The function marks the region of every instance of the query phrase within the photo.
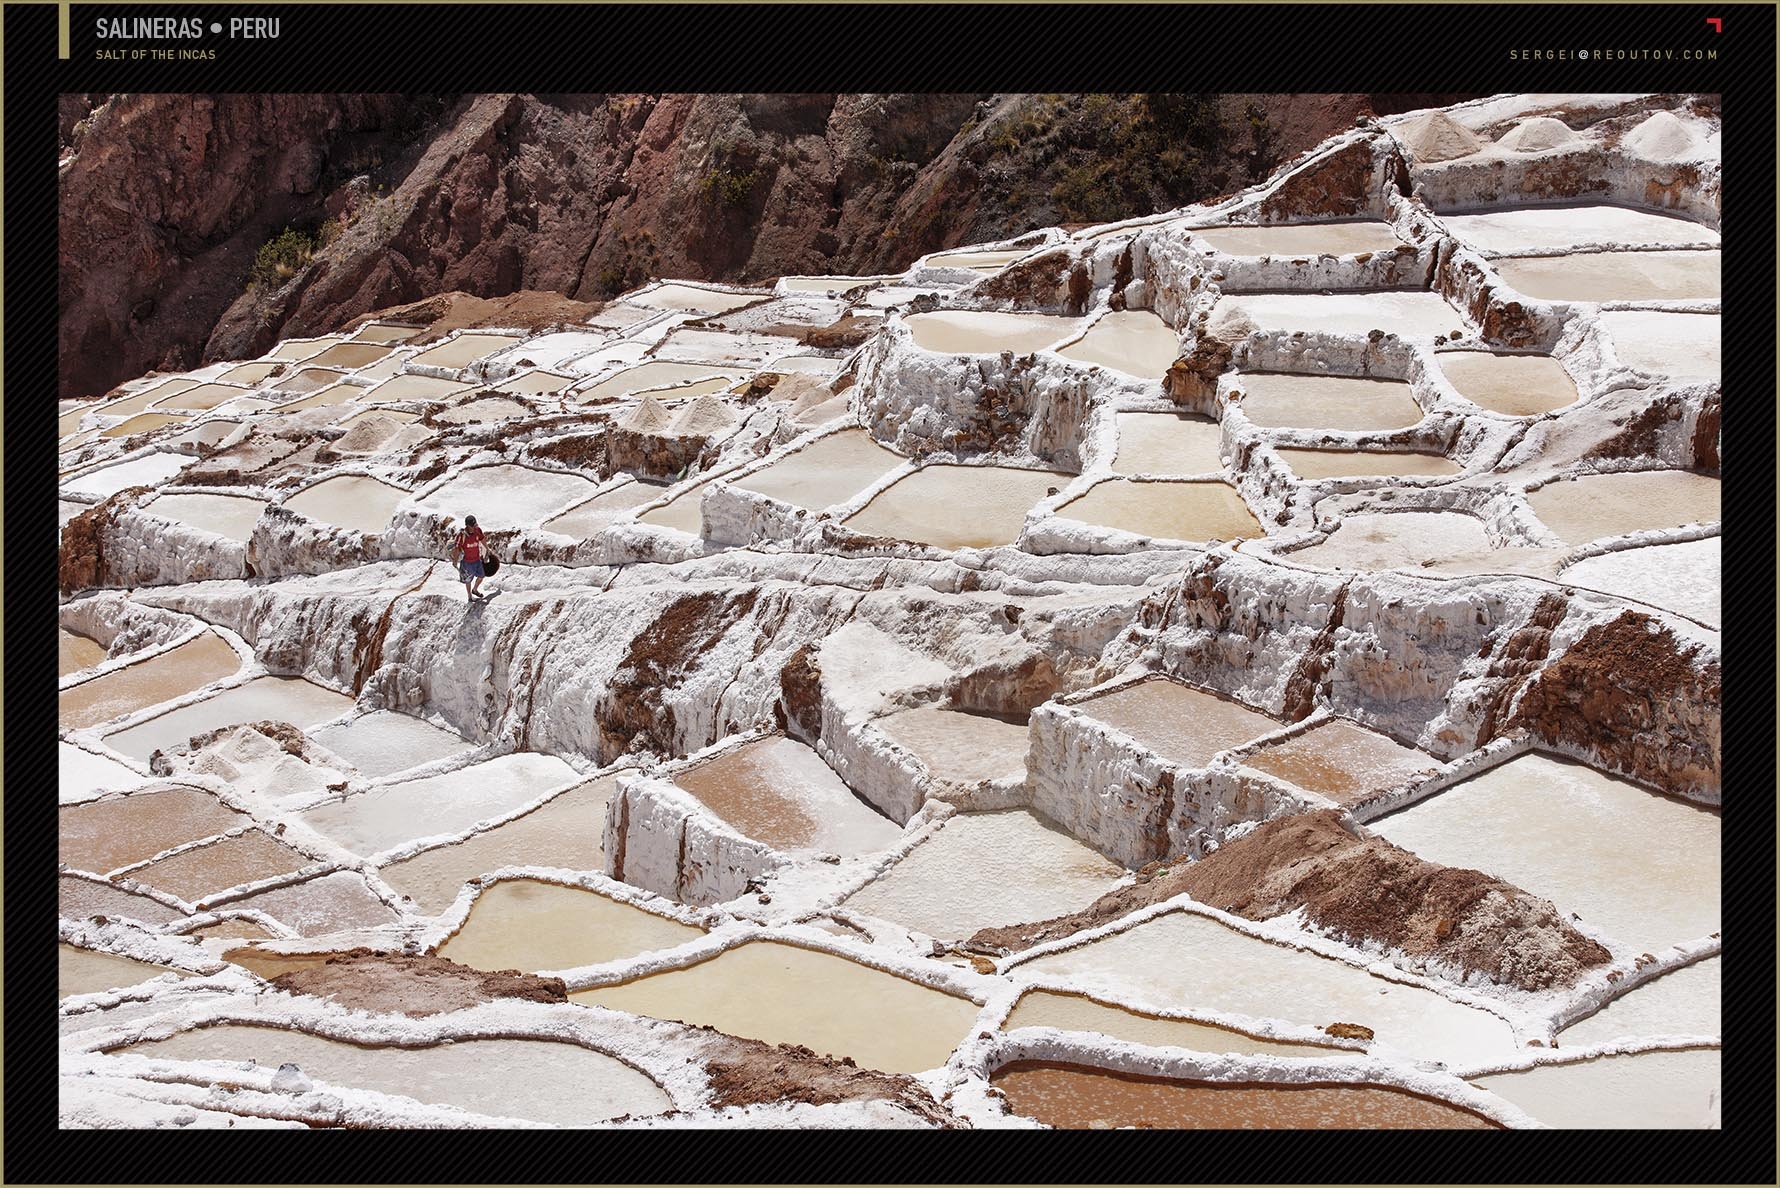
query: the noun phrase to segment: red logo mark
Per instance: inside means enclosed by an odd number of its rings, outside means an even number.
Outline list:
[[[1706,18],[1706,23],[1714,27],[1714,33],[1722,33],[1722,18]]]

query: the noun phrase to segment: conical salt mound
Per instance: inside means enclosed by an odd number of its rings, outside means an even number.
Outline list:
[[[1691,155],[1698,147],[1699,141],[1687,124],[1670,112],[1659,111],[1647,118],[1625,137],[1622,144],[1629,151],[1647,160],[1666,161]]]
[[[692,436],[709,436],[726,431],[734,425],[736,418],[722,401],[713,394],[707,394],[692,401],[675,420],[672,430],[676,434]]]
[[[616,424],[620,428],[634,432],[655,433],[666,431],[673,421],[673,415],[653,397],[645,397],[636,408],[617,420]]]
[[[1581,139],[1562,121],[1552,117],[1533,117],[1520,122],[1496,142],[1500,147],[1516,153],[1532,153],[1545,151],[1577,143]]]
[[[1398,138],[1411,152],[1418,163],[1431,163],[1461,158],[1477,152],[1482,148],[1482,143],[1475,135],[1444,112],[1435,112],[1401,124],[1395,131]]]

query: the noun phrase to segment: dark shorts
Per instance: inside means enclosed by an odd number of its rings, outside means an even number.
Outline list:
[[[478,578],[486,577],[484,563],[480,560],[470,561],[466,560],[459,563],[461,581],[468,582]]]

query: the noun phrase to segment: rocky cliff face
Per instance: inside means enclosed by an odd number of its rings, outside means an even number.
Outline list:
[[[922,253],[1056,223],[1136,216],[1238,187],[1390,98],[1360,95],[1259,96],[707,95],[491,95],[461,97],[373,95],[76,95],[61,103],[60,396],[92,395],[143,371],[253,355],[284,336],[323,332],[356,315],[455,289],[486,298],[534,288],[586,300],[613,295],[655,274],[746,282],[783,274],[901,269]],[[289,226],[307,245],[273,280],[251,283],[256,252]]]

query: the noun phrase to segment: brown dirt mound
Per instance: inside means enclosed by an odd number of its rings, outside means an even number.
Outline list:
[[[954,1128],[959,1125],[915,1078],[904,1074],[890,1074],[856,1067],[850,1058],[835,1059],[798,1045],[773,1045],[711,1031],[707,1064],[714,1108],[781,1102],[828,1104],[849,1101],[881,1100],[891,1102],[937,1126]]]
[[[58,580],[60,592],[65,595],[108,584],[108,570],[104,541],[121,510],[132,506],[149,487],[133,487],[117,494],[73,517],[62,527],[58,561]]]
[[[478,298],[458,289],[404,305],[382,309],[353,319],[342,329],[349,332],[370,321],[385,321],[428,326],[425,332],[408,341],[417,345],[436,341],[459,329],[492,328],[523,328],[537,333],[562,325],[579,326],[604,309],[603,303],[572,300],[558,293],[524,290],[496,298]]]
[[[515,998],[544,1003],[567,1002],[566,984],[560,979],[512,971],[483,971],[439,957],[386,954],[360,947],[332,958],[323,965],[290,971],[273,978],[270,984],[288,992],[329,998],[347,1008],[374,1012],[426,1016],[454,1011],[499,998]]]

